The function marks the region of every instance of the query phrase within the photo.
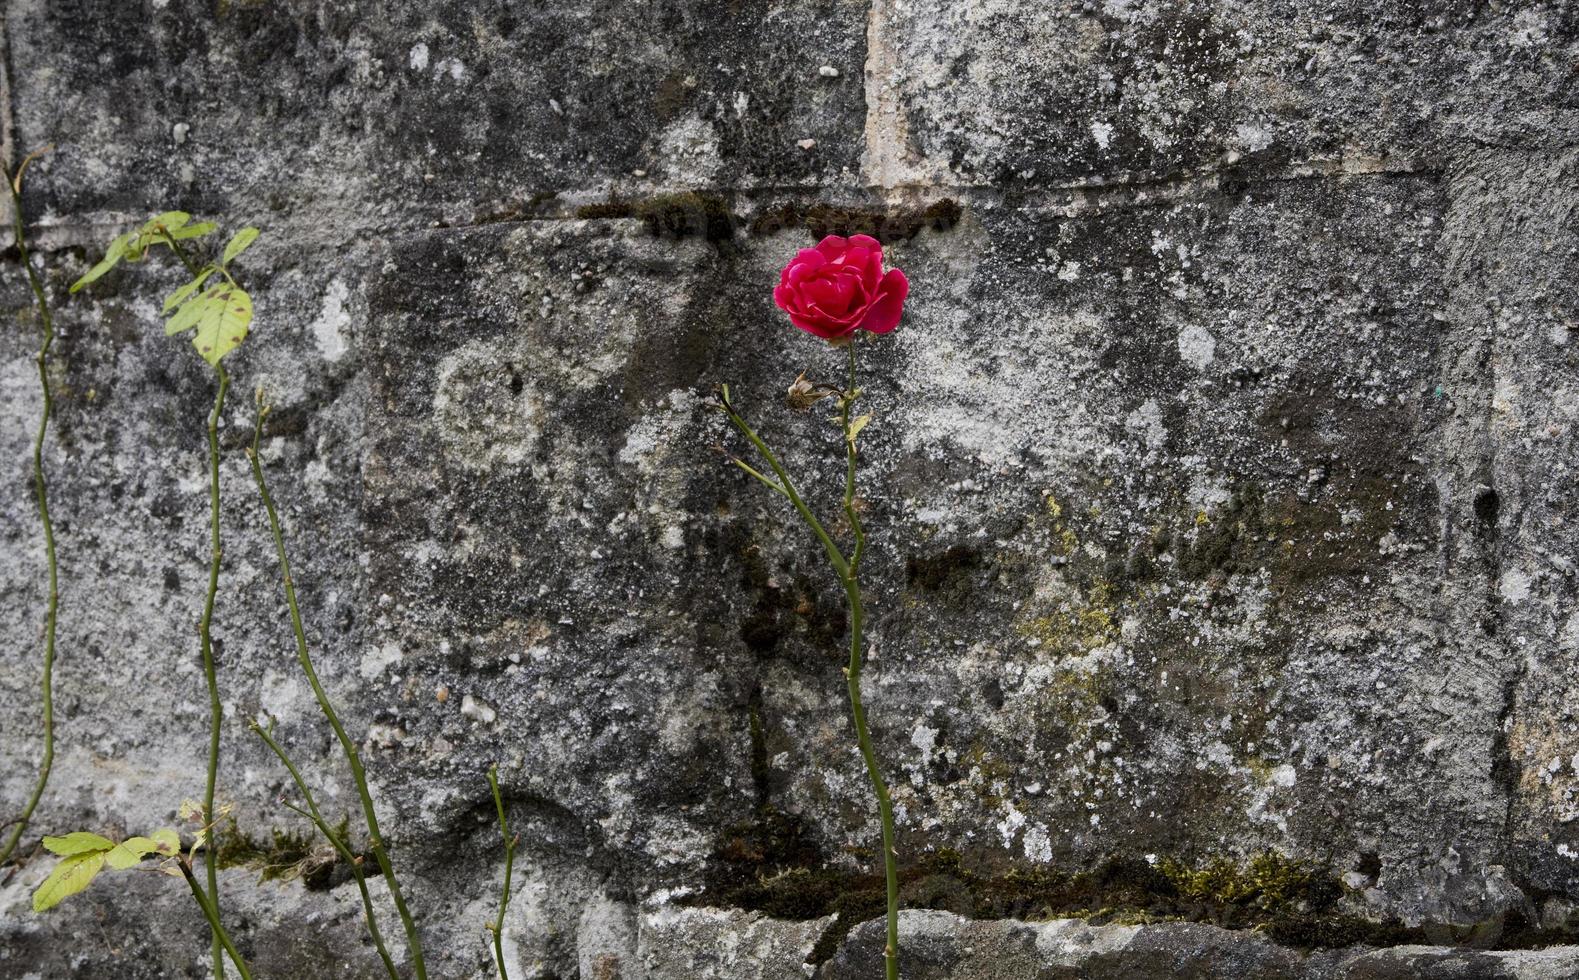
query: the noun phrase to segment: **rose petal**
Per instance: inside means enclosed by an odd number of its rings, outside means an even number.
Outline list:
[[[817,319],[806,317],[791,313],[790,318],[792,323],[797,327],[824,339],[833,339],[847,335],[852,332],[854,328],[849,326],[827,323]]]
[[[847,250],[848,244],[845,238],[835,235],[830,235],[823,238],[815,247],[815,251],[829,261],[835,260]]]
[[[900,322],[903,303],[908,294],[908,280],[900,270],[895,269],[889,271],[882,281],[877,299],[871,306],[859,327],[875,334],[882,334],[892,331]]]
[[[848,246],[851,248],[860,248],[870,250],[875,252],[881,257],[882,246],[878,240],[869,236],[862,234],[858,234],[851,236],[848,240]]]
[[[781,284],[792,285],[817,275],[821,269],[827,265],[827,260],[817,253],[810,250],[803,250],[797,258],[786,267],[781,277]]]
[[[847,267],[857,271],[865,271],[872,253],[870,250],[862,248],[853,248],[846,251],[840,258],[839,263],[842,267]]]

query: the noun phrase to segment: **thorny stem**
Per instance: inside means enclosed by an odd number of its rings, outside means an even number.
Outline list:
[[[894,824],[891,799],[872,743],[860,691],[863,641],[864,610],[857,573],[867,543],[856,506],[856,478],[857,452],[851,426],[851,409],[859,394],[856,384],[856,351],[853,337],[848,346],[848,384],[840,400],[840,420],[847,456],[843,509],[855,540],[851,555],[847,560],[795,490],[785,470],[760,437],[751,430],[729,402],[726,388],[721,402],[729,418],[763,456],[778,479],[777,486],[740,463],[748,472],[788,497],[822,544],[845,590],[850,617],[851,640],[849,659],[845,672],[852,717],[861,754],[878,803],[882,836],[887,905],[886,920],[885,971],[887,980],[898,980],[898,880],[894,841]]]
[[[37,509],[43,533],[47,570],[48,589],[44,633],[44,650],[40,690],[42,703],[42,753],[37,781],[8,838],[0,850],[0,865],[9,859],[19,843],[48,783],[54,757],[54,738],[52,676],[56,645],[58,601],[58,571],[53,525],[49,514],[46,483],[43,466],[43,448],[53,407],[52,394],[47,371],[47,358],[54,339],[52,317],[43,283],[31,263],[26,241],[20,192],[23,172],[36,153],[23,160],[14,179],[0,168],[10,190],[13,209],[14,235],[20,262],[26,272],[38,307],[43,330],[43,338],[35,360],[42,394],[43,408],[33,448],[33,474]]]
[[[177,857],[176,862],[191,889],[194,898],[203,912],[218,943],[229,956],[243,980],[252,980],[251,974],[245,962],[221,924],[216,904],[212,904],[193,874],[192,870],[185,859]]]
[[[207,431],[210,456],[210,530],[211,558],[207,592],[199,625],[200,646],[210,705],[210,739],[204,799],[204,820],[210,822],[216,820],[214,801],[218,770],[223,709],[219,694],[211,633],[211,626],[217,593],[222,555],[220,529],[219,447],[217,430],[230,380],[228,373],[223,366],[217,366],[219,384],[212,412],[208,418]],[[206,847],[204,857],[208,890],[216,920],[220,912],[216,847]],[[210,943],[215,977],[222,980],[225,973],[219,933],[216,929]]]
[[[255,723],[251,727],[282,762],[301,794],[307,811],[283,800],[283,805],[309,819],[349,865],[359,890],[370,935],[391,979],[400,980],[396,967],[387,949],[376,919],[372,902],[362,869],[362,859],[351,852],[348,846],[328,825],[321,815],[311,791],[290,758],[267,729]]]
[[[505,876],[498,918],[487,926],[493,938],[494,954],[500,980],[508,980],[502,947],[502,930],[510,896],[510,890],[514,853],[519,839],[510,835],[497,777],[497,764],[490,767],[487,776],[492,791],[506,852]]]
[[[284,589],[295,638],[299,663],[310,684],[321,710],[337,736],[350,767],[360,800],[372,850],[387,884],[404,929],[417,980],[426,980],[426,972],[420,938],[393,870],[377,820],[365,773],[355,743],[350,739],[318,678],[310,656],[276,507],[266,485],[259,450],[264,412],[260,409],[252,444],[247,453],[255,481],[266,510],[282,574]]]

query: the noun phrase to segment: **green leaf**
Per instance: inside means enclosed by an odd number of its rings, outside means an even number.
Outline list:
[[[206,313],[210,312],[210,308],[216,301],[215,294],[224,288],[220,286],[211,288],[208,292],[187,300],[167,322],[165,328],[168,337],[196,327]]]
[[[155,844],[158,853],[168,856],[177,856],[180,852],[180,840],[177,830],[165,828],[153,832],[149,837]]]
[[[66,898],[85,889],[104,866],[105,860],[104,852],[73,854],[64,858],[34,893],[32,905],[35,912],[43,912],[53,907]]]
[[[190,214],[179,211],[168,211],[157,215],[145,223],[140,230],[143,236],[158,236],[163,231],[174,232],[189,222]]]
[[[192,293],[201,288],[208,278],[218,269],[214,266],[208,266],[199,271],[197,278],[181,287],[169,295],[165,301],[163,310],[164,314],[169,314],[173,309],[183,303]]]
[[[201,237],[209,234],[217,230],[217,224],[210,222],[203,222],[190,225],[171,231],[171,237],[177,240],[182,240]]]
[[[131,837],[117,845],[106,854],[106,860],[110,867],[117,870],[122,870],[132,867],[140,862],[143,856],[159,850],[160,845],[148,837]]]
[[[240,344],[247,336],[253,312],[250,296],[238,287],[225,284],[210,289],[203,297],[210,298],[198,320],[193,342],[199,352],[211,366],[217,366],[220,359]]]
[[[245,227],[235,233],[225,248],[222,259],[221,264],[227,266],[256,240],[260,234],[259,228],[251,227]]]
[[[102,836],[87,832],[74,832],[61,837],[43,837],[43,844],[47,850],[58,855],[68,856],[83,853],[107,851],[116,846],[114,842]]]
[[[113,240],[102,260],[72,285],[69,291],[75,293],[107,273],[127,255],[129,247],[138,236],[136,232],[127,232]]]

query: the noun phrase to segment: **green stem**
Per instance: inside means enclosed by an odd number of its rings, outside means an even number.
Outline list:
[[[843,507],[856,541],[847,573],[843,578],[851,619],[851,640],[849,662],[845,670],[850,707],[859,747],[878,803],[882,837],[887,904],[886,923],[885,969],[888,980],[898,980],[898,881],[894,842],[894,825],[891,799],[875,753],[861,696],[860,683],[863,660],[862,654],[864,611],[857,575],[859,563],[865,551],[865,535],[855,506],[857,454],[855,440],[851,432],[851,409],[858,395],[856,384],[856,345],[853,337],[848,345],[848,386],[841,404],[841,425],[845,438],[847,461]]]
[[[327,824],[320,813],[310,789],[287,754],[266,729],[254,723],[252,728],[276,755],[287,770],[302,796],[307,808],[306,812],[288,802],[283,803],[286,807],[308,818],[350,866],[359,890],[370,935],[391,979],[400,980],[396,967],[387,949],[376,919],[372,902],[362,869],[362,858],[352,853],[348,846]]]
[[[4,846],[0,848],[0,865],[14,852],[46,788],[54,760],[54,738],[52,677],[56,646],[58,599],[58,571],[53,525],[49,514],[46,481],[43,466],[43,448],[53,407],[52,394],[47,371],[47,360],[54,338],[52,317],[43,283],[31,263],[25,236],[20,187],[25,161],[14,180],[0,168],[10,190],[13,205],[14,235],[20,261],[27,274],[39,310],[44,336],[35,360],[43,401],[42,413],[33,447],[33,474],[37,509],[43,532],[48,582],[41,688],[43,749],[36,783]]]
[[[223,709],[219,695],[211,634],[211,627],[217,594],[222,554],[220,531],[220,493],[219,474],[220,452],[217,431],[230,381],[228,373],[223,366],[217,366],[219,386],[207,426],[209,450],[211,558],[207,591],[199,627],[201,652],[210,705],[210,738],[204,798],[204,820],[211,824],[217,821],[214,802],[218,770]],[[217,877],[217,848],[210,846],[203,849],[208,892],[216,918],[221,913]],[[225,972],[219,932],[215,931],[211,940],[211,952],[215,977],[222,980]]]
[[[419,935],[406,904],[379,828],[365,773],[355,743],[350,739],[318,678],[310,656],[276,507],[266,485],[259,453],[263,417],[260,411],[252,445],[247,453],[255,481],[266,510],[282,574],[284,590],[294,633],[299,663],[310,684],[321,710],[337,736],[350,767],[360,800],[372,850],[388,887],[405,932],[417,980],[426,980],[425,963]]]
[[[192,892],[194,898],[203,912],[218,943],[229,956],[243,980],[252,980],[251,974],[245,962],[221,924],[216,905],[212,904],[197,881],[185,859],[177,857],[176,862],[183,874]]]
[[[722,403],[731,422],[742,432],[764,458],[779,481],[776,486],[757,473],[752,474],[787,497],[822,544],[846,594],[850,617],[851,639],[849,661],[844,671],[857,742],[878,804],[882,836],[887,905],[886,922],[885,968],[887,980],[898,980],[898,880],[894,841],[894,824],[891,799],[873,746],[860,691],[864,629],[864,609],[857,574],[867,544],[856,506],[856,450],[851,428],[851,410],[859,393],[856,387],[856,353],[853,338],[848,347],[848,385],[841,399],[840,422],[846,448],[847,461],[843,508],[854,538],[854,549],[847,560],[795,489],[785,469],[764,442],[735,411],[724,389]]]
[[[191,275],[196,278],[200,270],[180,246],[175,238],[167,231],[161,228],[160,231],[171,250],[181,261]],[[228,272],[225,278],[229,278]],[[234,286],[234,280],[230,280]]]
[[[502,948],[502,930],[510,896],[510,888],[514,855],[518,839],[510,835],[497,777],[497,765],[490,767],[487,776],[492,791],[506,852],[506,867],[500,909],[497,919],[488,926],[493,938],[494,954],[500,980],[508,980]]]
[[[762,455],[778,479],[778,487],[795,507],[804,521],[817,537],[823,546],[830,562],[842,580],[848,575],[849,567],[846,560],[824,528],[797,492],[786,470],[765,443],[747,424],[735,410],[725,391],[721,404],[730,420]]]

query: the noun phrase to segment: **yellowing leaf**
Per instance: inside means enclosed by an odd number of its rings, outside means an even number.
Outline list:
[[[250,296],[238,287],[229,286],[225,288],[217,287],[204,295],[214,294],[214,301],[207,305],[199,319],[193,342],[202,356],[213,366],[217,366],[220,359],[243,341],[248,333],[253,314]]]
[[[181,304],[193,293],[202,287],[206,281],[217,269],[213,265],[200,270],[197,278],[179,288],[168,296],[164,303],[163,312],[167,314]]]
[[[185,799],[180,805],[178,811],[178,818],[184,821],[193,820],[201,820],[203,813],[203,807],[200,802],[192,799]]]
[[[110,867],[120,871],[140,863],[142,857],[159,849],[159,845],[153,840],[147,837],[132,837],[120,843],[106,854],[106,860]]]
[[[177,856],[180,852],[180,840],[177,830],[165,828],[153,832],[150,837],[159,853],[168,856]]]
[[[87,832],[75,832],[59,837],[44,837],[42,842],[46,849],[58,855],[68,856],[83,853],[107,851],[116,846],[114,842],[102,836]]]
[[[245,227],[236,232],[227,245],[224,251],[221,264],[227,266],[254,242],[260,234],[259,228],[251,227]]]
[[[34,893],[32,906],[35,912],[43,912],[53,907],[66,898],[85,889],[104,866],[105,860],[104,852],[73,854],[64,858]]]
[[[138,236],[136,232],[128,232],[113,240],[102,260],[74,283],[70,288],[70,293],[75,293],[107,273],[127,255],[128,248]]]
[[[847,441],[853,445],[858,435],[871,420],[872,416],[868,414],[851,420],[847,437]]]

